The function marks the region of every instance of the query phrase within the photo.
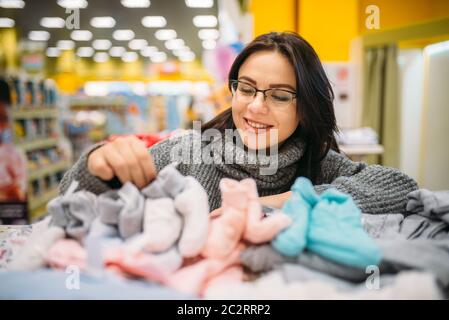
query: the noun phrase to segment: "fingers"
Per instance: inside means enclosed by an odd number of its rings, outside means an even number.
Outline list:
[[[119,178],[120,182],[125,183],[131,180],[131,176],[127,162],[127,159],[122,156],[120,152],[113,148],[108,148],[110,149],[105,149],[105,154],[104,158],[108,165],[113,169],[114,175]]]
[[[143,188],[148,184],[154,179],[156,175],[156,171],[154,163],[152,158],[146,147],[145,143],[137,139],[132,141],[131,147],[139,165],[143,176],[144,182]]]
[[[222,207],[220,207],[216,209],[211,212],[209,216],[211,217],[209,218],[213,218],[217,217],[221,215],[223,211]]]
[[[129,181],[133,183],[139,188],[143,188],[146,184],[146,179],[142,167],[133,147],[134,142],[133,139],[124,139],[117,142],[117,150],[125,161],[128,174],[129,172]],[[125,181],[121,181],[124,183]]]
[[[90,173],[104,180],[109,180],[116,176],[123,184],[129,181],[135,184],[139,188],[144,188],[156,175],[156,169],[152,158],[147,149],[145,144],[134,136],[130,137],[118,138],[94,151],[88,158],[88,169]]]
[[[102,152],[101,148],[96,150],[89,155],[87,164],[89,172],[93,175],[98,177],[104,180],[109,180],[113,178],[114,176],[114,172],[112,168],[108,165],[102,153]]]

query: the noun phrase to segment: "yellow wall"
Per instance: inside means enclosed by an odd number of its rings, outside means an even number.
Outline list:
[[[350,41],[362,34],[376,32],[420,22],[449,16],[449,0],[443,0],[305,0],[281,0],[277,1],[267,0],[252,0],[248,10],[253,14],[255,36],[271,31],[283,31],[287,30],[298,31],[305,39],[309,41],[323,61],[345,61],[349,60]],[[380,10],[380,30],[368,30],[365,26],[365,21],[368,15],[364,12],[366,7],[373,4],[378,6]]]
[[[296,31],[296,21],[297,17],[296,12],[296,4],[298,0],[251,0],[249,7],[249,12],[252,13],[254,21],[254,36],[258,36],[258,35],[273,31]]]
[[[436,19],[449,16],[449,0],[365,0],[359,0],[360,4],[359,9],[359,26],[362,34],[375,32],[405,26],[423,21]],[[365,26],[365,18],[366,20],[365,8],[369,5],[376,5],[379,7],[380,17],[380,30],[368,30]]]
[[[6,70],[11,71],[15,70],[17,67],[17,61],[16,57],[17,49],[17,33],[15,28],[7,28],[3,29],[0,29],[0,55],[2,59],[4,59]]]
[[[316,50],[322,61],[345,61],[349,59],[349,45],[351,40],[358,35],[358,0],[299,0],[299,32]]]

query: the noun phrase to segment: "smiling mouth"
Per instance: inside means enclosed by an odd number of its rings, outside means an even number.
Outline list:
[[[250,127],[254,129],[259,130],[268,129],[273,127],[272,125],[262,124],[264,123],[257,122],[244,118],[246,124]]]

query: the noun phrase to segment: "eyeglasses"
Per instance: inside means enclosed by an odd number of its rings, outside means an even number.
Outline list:
[[[258,89],[251,85],[241,81],[235,80],[230,80],[231,88],[233,95],[236,95],[236,98],[243,102],[252,102],[256,96],[258,92],[262,92],[264,98],[270,105],[279,106],[286,106],[292,103],[292,102],[296,97],[296,93],[283,89],[273,88],[262,90]]]

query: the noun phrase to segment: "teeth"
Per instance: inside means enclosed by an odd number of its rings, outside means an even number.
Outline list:
[[[259,129],[264,129],[269,127],[266,125],[255,122],[248,120],[247,119],[248,124],[252,127]]]

